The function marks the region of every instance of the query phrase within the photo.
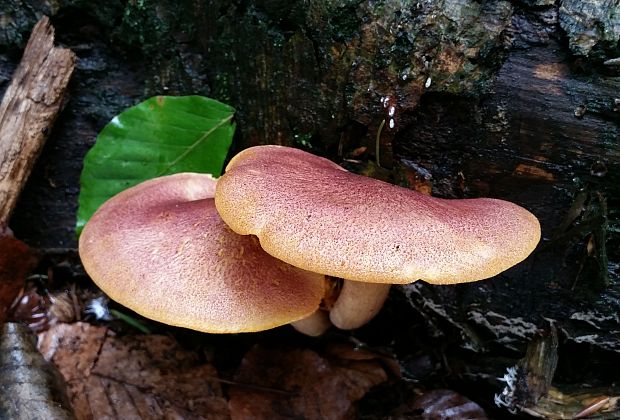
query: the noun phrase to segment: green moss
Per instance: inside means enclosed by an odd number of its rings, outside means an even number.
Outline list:
[[[225,103],[232,103],[231,93],[229,88],[230,84],[230,78],[228,74],[224,72],[216,73],[215,79],[213,85],[214,92],[214,96],[219,100]]]
[[[330,16],[331,36],[334,40],[339,42],[351,40],[356,35],[360,27],[360,19],[357,14],[358,2],[356,1],[349,1],[348,4],[340,4],[343,2],[334,2],[338,5],[331,11]]]
[[[164,17],[157,14],[158,5],[153,0],[138,0],[136,1],[127,3],[124,11],[121,24],[115,33],[117,41],[140,50],[147,55],[155,54],[157,56],[170,51],[167,47],[171,46],[171,23],[164,19]]]
[[[0,0],[0,46],[4,50],[9,50],[13,52],[19,51],[25,47],[31,30],[38,20],[44,14],[52,14],[52,9],[48,6],[36,8],[31,5],[11,0]]]
[[[311,133],[304,133],[302,134],[294,134],[293,137],[294,144],[300,147],[308,150],[312,150],[313,146],[312,142],[313,134]]]

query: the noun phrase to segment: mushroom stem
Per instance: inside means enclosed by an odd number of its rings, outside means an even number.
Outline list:
[[[289,324],[294,328],[294,329],[301,333],[312,337],[316,337],[321,335],[332,326],[327,310],[318,309],[307,317]]]
[[[391,284],[371,283],[344,280],[343,288],[338,298],[330,312],[330,321],[338,328],[348,330],[360,327],[372,319],[381,309],[389,293]]]

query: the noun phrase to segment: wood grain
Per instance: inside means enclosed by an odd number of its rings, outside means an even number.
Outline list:
[[[50,132],[55,119],[65,103],[67,86],[74,68],[75,56],[73,52],[67,49],[54,47],[54,29],[46,16],[35,25],[19,66],[16,71],[0,105],[0,225],[7,222],[15,206],[17,199]]]

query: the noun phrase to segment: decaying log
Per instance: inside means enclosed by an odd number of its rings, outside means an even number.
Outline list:
[[[34,28],[20,64],[15,72],[11,83],[4,95],[0,108],[0,224],[8,222],[20,193],[45,142],[51,131],[52,125],[65,102],[66,88],[74,68],[75,56],[70,50],[54,47],[54,29],[51,25],[48,18],[44,16]]]

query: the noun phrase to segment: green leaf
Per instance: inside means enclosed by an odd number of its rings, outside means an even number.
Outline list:
[[[95,145],[86,155],[80,180],[81,186],[76,230],[79,234],[85,224],[100,205],[119,192],[148,179],[180,172],[194,172],[209,173],[219,178],[236,127],[232,121],[235,109],[215,100],[199,96],[172,97],[158,95],[124,111],[107,124],[98,136]]]

